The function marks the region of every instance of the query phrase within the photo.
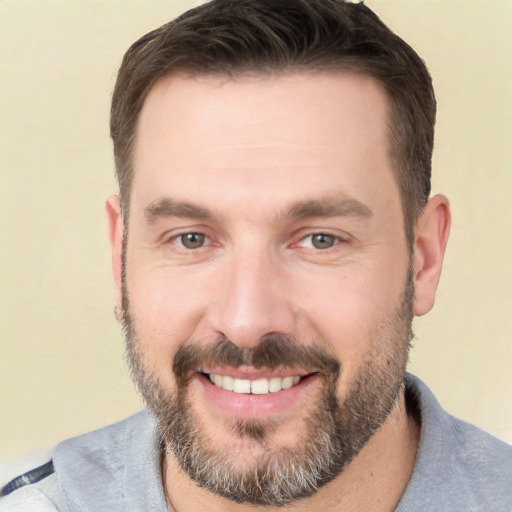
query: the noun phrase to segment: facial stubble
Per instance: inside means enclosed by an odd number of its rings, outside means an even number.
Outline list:
[[[154,373],[148,369],[144,361],[143,341],[139,337],[129,306],[128,293],[123,285],[123,325],[125,333],[127,357],[135,384],[159,426],[167,456],[172,456],[181,469],[200,486],[224,498],[240,503],[280,506],[312,495],[341,473],[387,419],[401,396],[412,333],[412,308],[413,292],[412,279],[409,275],[402,300],[392,316],[374,333],[372,346],[362,362],[355,381],[351,384],[345,397],[339,399],[336,394],[339,379],[343,377],[343,370],[339,361],[319,343],[305,344],[285,335],[266,336],[255,348],[241,348],[223,337],[206,346],[187,339],[178,348],[173,360],[172,369],[176,385],[172,391],[165,388]],[[236,420],[229,424],[232,438],[251,446],[251,456],[220,446],[218,440],[209,438],[195,414],[190,395],[190,378],[198,369],[209,366],[248,366],[271,369],[280,367],[314,371],[322,376],[322,384],[318,398],[303,420],[304,428],[299,432],[294,447],[275,446],[271,438],[281,426],[279,420]]]

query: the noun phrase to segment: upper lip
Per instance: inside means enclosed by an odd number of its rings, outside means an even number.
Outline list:
[[[198,373],[211,374],[231,377],[235,379],[255,380],[264,379],[292,377],[298,376],[303,377],[312,373],[303,370],[287,368],[267,369],[264,368],[260,369],[249,367],[242,367],[238,368],[230,367],[211,367],[198,369]]]

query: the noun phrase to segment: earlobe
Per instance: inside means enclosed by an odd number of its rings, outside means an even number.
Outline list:
[[[416,226],[413,261],[414,283],[415,287],[414,308],[414,314],[418,317],[429,312],[434,305],[436,292],[441,272],[446,247],[449,235],[451,220],[450,208],[448,199],[442,195],[437,195],[430,198],[428,203]]]
[[[121,210],[120,198],[117,194],[108,198],[105,204],[107,220],[108,235],[111,251],[113,279],[114,283],[114,294],[116,310],[122,306],[122,260],[123,238],[124,231],[123,220]]]

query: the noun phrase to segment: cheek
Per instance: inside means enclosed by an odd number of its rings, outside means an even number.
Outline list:
[[[151,360],[153,365],[158,365],[159,360],[169,362],[172,358],[179,345],[194,335],[195,330],[203,315],[204,294],[201,287],[197,285],[197,276],[180,272],[172,272],[168,269],[156,268],[144,268],[140,265],[127,269],[127,289],[129,300],[129,308],[133,323],[146,360]]]
[[[341,362],[346,381],[350,381],[371,349],[377,333],[385,326],[389,324],[402,300],[407,276],[407,265],[398,265],[354,265],[344,269],[333,269],[329,272],[320,273],[306,277],[299,288],[307,291],[298,302],[301,310],[300,316],[306,319],[312,335],[322,340]]]

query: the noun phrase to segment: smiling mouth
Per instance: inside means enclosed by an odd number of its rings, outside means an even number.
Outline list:
[[[299,383],[305,377],[298,376],[274,377],[269,379],[263,378],[254,380],[234,378],[230,376],[225,376],[211,373],[213,374],[202,374],[207,378],[217,387],[240,394],[246,394],[263,395],[271,393],[276,393],[291,388]]]

